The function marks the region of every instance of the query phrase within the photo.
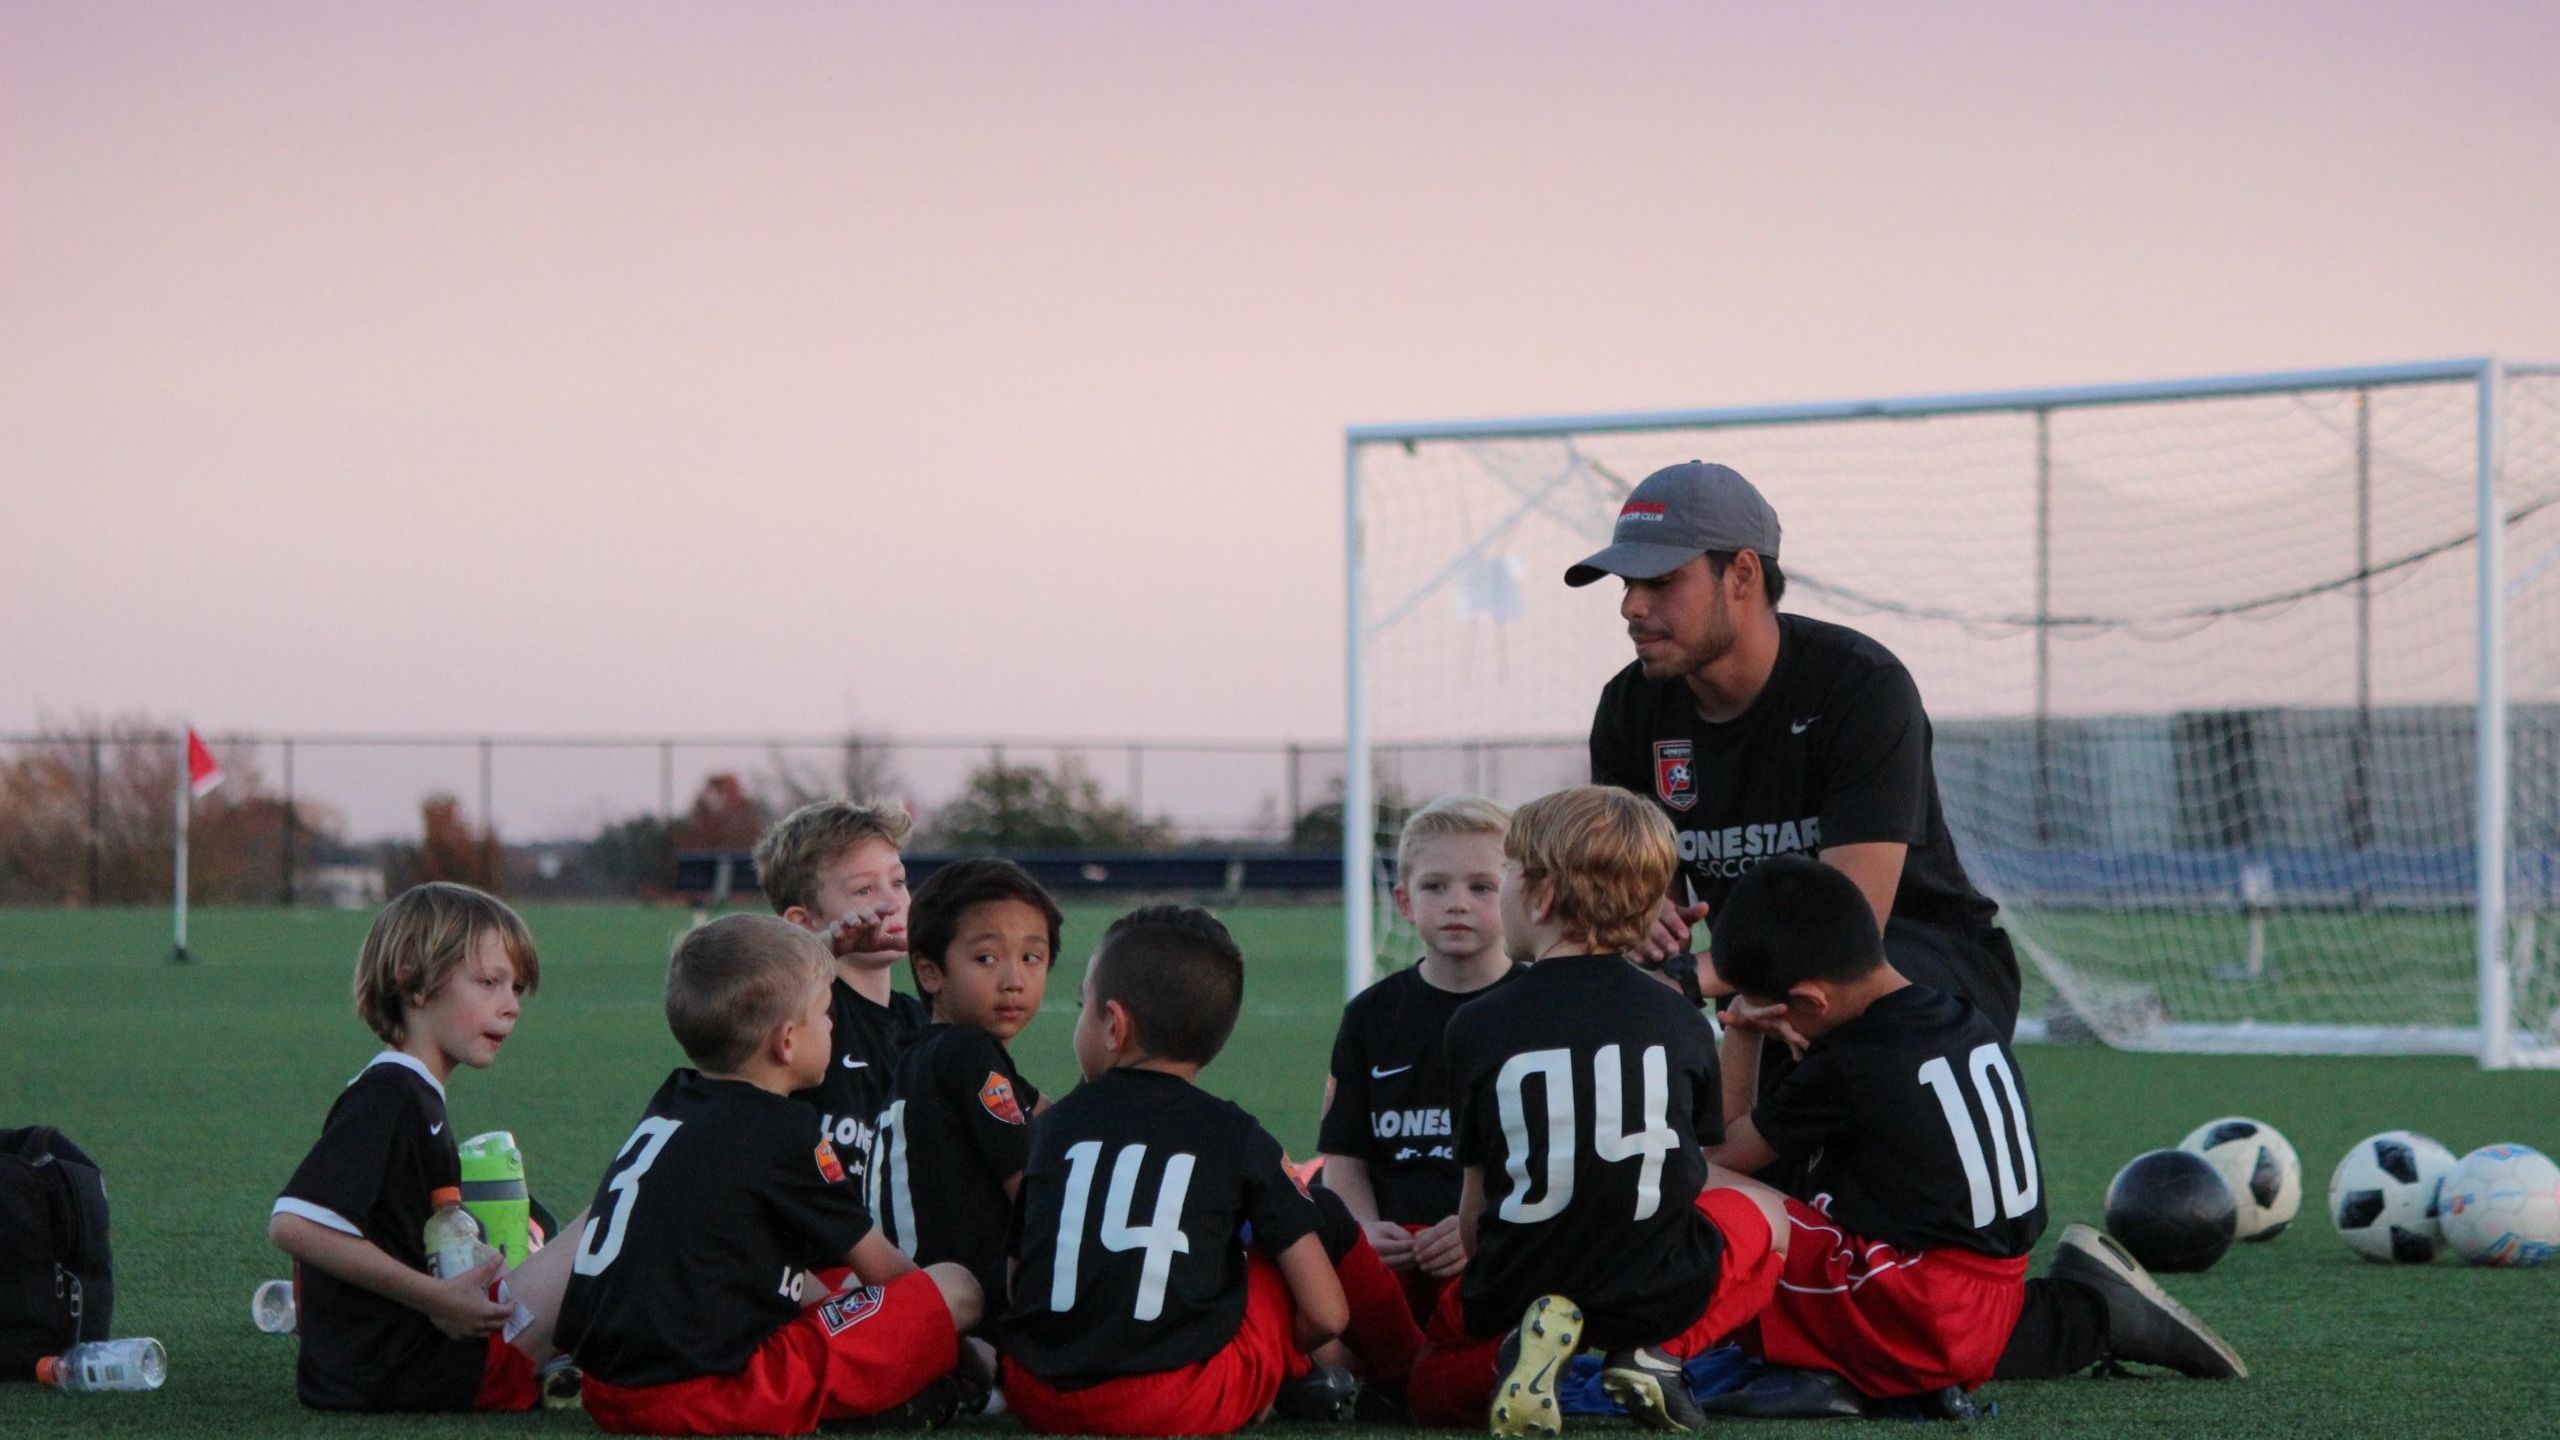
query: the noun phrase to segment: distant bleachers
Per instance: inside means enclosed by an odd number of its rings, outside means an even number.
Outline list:
[[[1010,856],[1048,889],[1061,896],[1092,894],[1292,894],[1340,890],[1340,854],[1238,850],[1232,851],[1138,852],[1040,852]],[[722,892],[721,869],[727,866],[729,895],[757,894],[753,861],[747,852],[697,851],[678,855],[676,890],[699,900]],[[962,856],[913,851],[904,857],[910,886],[921,885],[932,872]]]

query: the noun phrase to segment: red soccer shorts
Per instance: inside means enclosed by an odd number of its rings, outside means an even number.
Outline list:
[[[2027,1257],[1996,1258],[1950,1246],[1907,1252],[1845,1233],[1823,1209],[1789,1198],[1792,1237],[1777,1292],[1760,1325],[1764,1353],[1773,1364],[1837,1371],[1865,1394],[1881,1397],[1926,1393],[1955,1385],[1971,1390],[1990,1377],[2021,1311]]]
[[[1718,1343],[1766,1309],[1780,1273],[1768,1220],[1754,1201],[1734,1190],[1702,1189],[1694,1206],[1725,1238],[1716,1287],[1699,1318],[1679,1334],[1654,1347],[1684,1361]],[[1480,1427],[1486,1423],[1493,1393],[1500,1380],[1496,1363],[1502,1336],[1480,1337],[1465,1332],[1459,1280],[1447,1284],[1426,1330],[1426,1349],[1414,1368],[1408,1394],[1411,1413],[1418,1424],[1446,1427]]]
[[[1394,1273],[1402,1283],[1411,1313],[1417,1324],[1427,1323],[1448,1281],[1428,1274],[1418,1267]],[[1433,1226],[1395,1222],[1417,1239]]]
[[[1036,1433],[1108,1436],[1169,1436],[1224,1435],[1244,1428],[1272,1404],[1283,1382],[1308,1374],[1310,1363],[1295,1345],[1295,1307],[1279,1269],[1266,1258],[1256,1254],[1248,1259],[1246,1311],[1237,1334],[1223,1349],[1205,1360],[1166,1373],[1121,1377],[1069,1391],[1053,1388],[1006,1356],[1003,1363],[1003,1386],[1007,1407]]]
[[[600,1428],[613,1433],[667,1435],[810,1434],[823,1421],[855,1419],[888,1410],[956,1367],[959,1339],[949,1310],[933,1280],[921,1271],[905,1274],[876,1292],[858,1288],[814,1307],[772,1332],[738,1372],[644,1387],[618,1388],[589,1375],[583,1389],[583,1403]]]
[[[472,1409],[485,1412],[512,1412],[534,1409],[539,1401],[535,1366],[530,1357],[494,1333],[488,1338],[481,1381],[475,1394]]]

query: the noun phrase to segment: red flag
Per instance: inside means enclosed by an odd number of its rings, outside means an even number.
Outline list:
[[[222,782],[223,772],[218,762],[195,729],[189,726],[187,733],[187,761],[191,795],[200,800]]]

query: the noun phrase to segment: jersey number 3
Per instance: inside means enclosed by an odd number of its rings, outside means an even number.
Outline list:
[[[1151,1223],[1138,1227],[1128,1223],[1147,1149],[1141,1142],[1124,1145],[1115,1157],[1097,1239],[1111,1252],[1144,1251],[1144,1260],[1132,1318],[1143,1323],[1161,1317],[1173,1258],[1191,1248],[1179,1222],[1196,1160],[1192,1154],[1178,1151],[1166,1159]],[[1063,1194],[1050,1299],[1051,1311],[1063,1315],[1073,1310],[1076,1300],[1079,1262],[1090,1198],[1104,1143],[1098,1139],[1072,1144],[1066,1152],[1069,1171]]]
[[[1497,1213],[1508,1223],[1532,1223],[1552,1218],[1565,1209],[1574,1195],[1578,1128],[1570,1049],[1559,1048],[1514,1054],[1497,1074],[1496,1087],[1509,1187]],[[1665,1047],[1656,1044],[1643,1050],[1640,1128],[1630,1133],[1626,1127],[1621,1046],[1602,1046],[1593,1057],[1594,1155],[1606,1164],[1641,1157],[1633,1219],[1643,1221],[1659,1212],[1664,1158],[1680,1144],[1667,1120],[1669,1086]],[[1540,1198],[1530,1201],[1528,1114],[1524,1093],[1526,1079],[1534,1074],[1543,1080],[1546,1172]]]
[[[1971,1223],[1976,1229],[1989,1225],[1995,1217],[1994,1185],[1980,1137],[1987,1136],[1996,1162],[1998,1215],[2015,1221],[2031,1214],[2040,1200],[2040,1173],[2020,1090],[2007,1060],[1996,1043],[1976,1047],[1966,1059],[1972,1089],[1981,1109],[1980,1133],[1947,1057],[1933,1058],[1918,1069],[1917,1080],[1935,1092],[1949,1127],[1970,1189]]]
[[[573,1272],[591,1276],[603,1272],[618,1256],[624,1244],[630,1216],[638,1197],[639,1183],[682,1122],[664,1117],[644,1118],[616,1155],[615,1169],[606,1186],[614,1197],[611,1215],[600,1219],[590,1216],[585,1239],[574,1259]]]

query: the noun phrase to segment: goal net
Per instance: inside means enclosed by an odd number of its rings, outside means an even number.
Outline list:
[[[1346,979],[1355,986],[1419,953],[1388,898],[1396,828],[1408,808],[1453,790],[1518,802],[1588,777],[1585,738],[1602,684],[1631,659],[1611,585],[1568,591],[1561,572],[1605,542],[1627,490],[1659,466],[1696,457],[1733,464],[1766,493],[1785,524],[1786,609],[1857,627],[1892,649],[1912,671],[1934,721],[1936,779],[1962,858],[2027,959],[2030,1020],[2138,1049],[2466,1052],[2489,1064],[2548,1063],[2560,1050],[2560,567],[2560,367],[2463,363],[2160,384],[1679,413],[1356,429],[1348,435],[1350,744],[1346,877],[1374,903],[1346,905]]]

